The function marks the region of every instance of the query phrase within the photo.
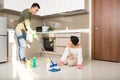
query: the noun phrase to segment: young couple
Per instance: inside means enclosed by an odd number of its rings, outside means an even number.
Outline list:
[[[26,34],[29,33],[33,34],[33,37],[37,39],[38,39],[38,37],[36,33],[31,29],[31,15],[33,15],[37,13],[39,11],[40,7],[38,3],[33,3],[31,7],[32,8],[26,9],[21,13],[21,14],[19,18],[18,23],[15,30],[16,31],[16,35],[18,44],[18,59],[19,59],[21,63],[25,64],[26,60],[25,59],[24,52],[25,54],[26,42]],[[66,64],[70,66],[74,66],[76,65],[78,69],[82,69],[83,68],[82,63],[83,60],[82,55],[82,48],[79,42],[79,38],[75,36],[71,36],[69,42],[68,40],[68,44],[61,58],[58,62],[58,65],[63,66],[61,65]]]

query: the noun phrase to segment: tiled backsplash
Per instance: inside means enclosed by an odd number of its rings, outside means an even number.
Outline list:
[[[6,13],[0,12],[0,16],[7,17],[7,20],[8,24],[7,24],[9,29],[14,29],[16,26],[18,18],[19,20],[19,15],[17,14]],[[36,28],[34,27],[41,26],[42,25],[42,21],[40,19],[36,18],[33,17],[32,20],[32,25],[31,25],[33,30],[34,29]]]
[[[61,17],[47,19],[43,19],[43,20],[36,18],[32,18],[32,25],[31,25],[34,30],[37,28],[35,27],[41,26],[44,24],[42,23],[47,23],[48,26],[53,26],[54,27],[55,25],[56,29],[66,29],[67,26],[69,29],[82,29],[89,28],[89,13],[85,13],[87,14],[73,15],[75,16]],[[16,25],[17,21],[19,17],[18,13],[17,15],[9,13],[1,13],[0,11],[0,16],[8,17],[7,18],[7,20],[8,24],[7,24],[9,29],[14,29]]]
[[[66,29],[67,26],[69,29],[82,29],[89,28],[89,13],[85,13],[87,14],[73,15],[75,16],[61,17],[46,19],[44,19],[43,22],[47,23],[48,27],[49,26],[53,25],[52,26],[56,27],[56,29]],[[56,23],[61,25],[58,26],[54,25],[57,24]],[[52,23],[53,24],[51,24],[51,23]]]

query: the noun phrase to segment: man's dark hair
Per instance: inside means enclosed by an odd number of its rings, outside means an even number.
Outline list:
[[[40,10],[40,7],[38,3],[33,3],[31,7],[38,7]]]
[[[75,45],[77,45],[79,41],[79,38],[76,36],[71,36],[70,38],[72,43]]]

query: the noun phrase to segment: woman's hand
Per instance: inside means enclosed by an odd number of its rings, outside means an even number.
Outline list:
[[[63,61],[59,60],[57,64],[60,66],[61,66],[65,63]]]
[[[83,69],[83,66],[79,64],[80,65],[77,65],[78,70],[79,69]]]

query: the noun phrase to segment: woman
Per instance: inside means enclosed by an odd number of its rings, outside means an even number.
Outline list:
[[[65,50],[61,58],[58,62],[58,65],[62,66],[64,64],[71,66],[77,66],[78,69],[82,69],[83,68],[82,63],[83,60],[82,55],[82,48],[79,42],[79,38],[75,36],[71,36],[69,42],[68,40],[68,45]]]

